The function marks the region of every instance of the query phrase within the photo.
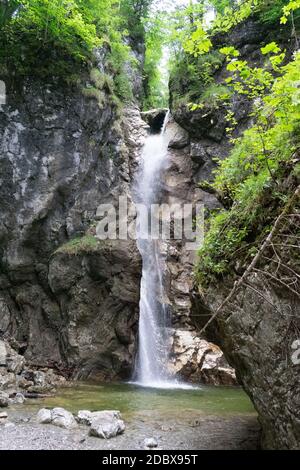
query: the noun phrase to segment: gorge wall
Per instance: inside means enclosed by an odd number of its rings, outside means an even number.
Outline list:
[[[238,379],[252,400],[258,412],[263,431],[262,446],[268,449],[298,449],[300,440],[299,429],[300,420],[299,409],[300,390],[299,385],[299,364],[292,361],[293,347],[299,339],[300,314],[299,301],[299,245],[297,241],[299,234],[299,195],[296,191],[300,179],[289,174],[299,158],[297,151],[293,161],[286,169],[286,175],[279,189],[294,201],[286,215],[287,219],[281,222],[277,228],[272,246],[267,246],[254,271],[250,272],[246,282],[234,294],[205,331],[206,338],[220,345],[230,363],[236,370]],[[205,103],[202,108],[192,111],[181,98],[192,85],[187,76],[182,76],[179,82],[174,74],[171,80],[171,110],[175,120],[188,134],[181,153],[184,157],[177,166],[176,173],[183,173],[182,180],[188,182],[186,188],[193,198],[204,203],[209,211],[218,206],[217,193],[207,192],[207,182],[213,181],[214,158],[227,158],[230,148],[230,143],[226,136],[225,106]],[[287,57],[291,54],[295,45],[292,39],[281,30],[263,24],[254,18],[238,26],[228,35],[215,36],[215,46],[233,45],[240,51],[242,60],[247,60],[251,65],[262,66],[260,48],[270,41],[279,42],[287,51]],[[196,285],[194,290],[182,282],[180,288],[190,293],[186,301],[191,303],[189,320],[193,320],[200,330],[220,307],[247,268],[241,255],[237,257],[232,274],[210,283],[205,290]],[[238,137],[251,123],[250,111],[252,104],[247,98],[234,96],[232,104],[237,121],[234,137]],[[226,65],[221,61],[213,70],[213,83],[221,83],[226,75]],[[264,208],[267,214],[272,208],[267,196]],[[262,230],[262,226],[257,233],[258,238]],[[174,150],[174,159],[178,150]],[[172,184],[172,175],[169,180]]]
[[[130,194],[131,174],[131,163],[142,145],[145,125],[135,107],[122,114],[106,85],[98,94],[94,92],[93,73],[82,84],[81,88],[69,88],[57,82],[45,84],[31,78],[20,86],[7,85],[7,102],[0,111],[0,207],[0,330],[3,338],[16,338],[18,350],[36,364],[62,363],[65,368],[86,378],[91,374],[105,378],[127,375],[132,363],[138,309],[141,262],[135,245],[126,242],[115,247],[95,241],[93,227],[96,223],[96,212],[99,204],[109,202],[116,204],[120,194]],[[103,72],[100,58],[98,72]]]

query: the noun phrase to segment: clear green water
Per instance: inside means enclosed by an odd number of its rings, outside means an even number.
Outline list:
[[[107,409],[118,409],[128,420],[136,415],[144,414],[149,416],[153,413],[168,416],[179,416],[183,413],[211,415],[247,415],[255,413],[253,406],[248,397],[241,388],[203,386],[198,389],[179,390],[181,389],[169,390],[147,389],[128,384],[110,384],[98,385],[81,383],[61,390],[57,396],[36,401],[32,401],[28,406],[36,408],[61,406],[74,413],[81,409],[87,409],[93,411]]]

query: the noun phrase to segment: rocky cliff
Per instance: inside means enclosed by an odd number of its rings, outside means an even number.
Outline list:
[[[127,196],[130,202],[134,177],[139,161],[148,126],[141,118],[139,109],[134,106],[121,110],[107,85],[100,55],[98,69],[93,69],[80,86],[67,89],[65,85],[57,83],[43,84],[33,78],[20,85],[8,87],[7,103],[0,111],[1,146],[0,151],[1,190],[0,253],[0,336],[13,341],[13,347],[26,358],[29,365],[56,366],[71,376],[82,379],[91,378],[101,380],[128,379],[131,375],[136,349],[141,261],[135,242],[115,240],[99,241],[95,238],[98,204],[112,203],[117,208],[119,196]],[[195,330],[190,320],[191,306],[190,292],[193,285],[191,275],[192,261],[183,248],[171,243],[162,248],[167,251],[166,290],[171,311],[174,331],[183,329],[180,345],[173,348],[173,373],[194,382],[232,383],[232,369],[227,378],[219,372],[221,353],[208,343],[198,348],[197,340],[191,342],[192,334],[188,338],[188,345],[182,339]],[[167,129],[172,135],[168,159],[169,165],[164,177],[162,201],[170,203],[176,197],[187,202],[195,201],[194,189],[190,189],[194,166],[187,157],[189,136],[171,119]],[[166,112],[162,110],[149,125],[155,133],[161,128]],[[218,204],[216,198],[211,196],[211,208]],[[200,368],[196,358],[202,356]],[[205,194],[200,190],[196,190],[196,195]]]
[[[43,364],[62,363],[65,368],[81,377],[98,376],[108,378],[127,375],[133,359],[141,266],[136,246],[124,243],[115,247],[96,243],[93,235],[97,208],[100,203],[117,203],[119,195],[130,194],[132,164],[143,142],[145,124],[140,119],[138,110],[134,106],[127,112],[120,111],[119,106],[105,81],[99,56],[99,67],[83,80],[80,87],[67,87],[59,82],[41,83],[33,78],[17,85],[7,85],[7,102],[0,110],[0,214],[0,333],[5,338],[15,338],[20,352],[31,362]]]
[[[222,348],[229,362],[236,370],[238,379],[251,398],[258,412],[263,431],[262,446],[268,449],[298,449],[300,440],[299,429],[299,363],[292,360],[299,337],[299,242],[299,200],[297,195],[274,233],[274,239],[264,249],[254,269],[250,271],[225,305],[225,300],[235,287],[239,277],[248,267],[243,264],[242,255],[237,257],[233,275],[209,284],[205,291],[197,286],[193,293],[189,286],[181,282],[181,290],[186,289],[190,294],[185,300],[192,303],[190,318],[201,329],[215,312],[220,311],[204,333],[206,338],[218,343]],[[191,85],[187,76],[178,82],[175,76],[171,80],[171,107],[174,118],[187,132],[190,142],[183,150],[184,158],[180,159],[181,168],[185,167],[184,175],[191,175],[186,179],[193,183],[188,191],[196,196],[196,200],[201,201],[210,209],[217,206],[218,202],[213,194],[207,191],[207,181],[213,181],[214,158],[226,158],[231,145],[225,134],[225,106],[208,103],[198,110],[191,111],[182,98]],[[281,31],[265,25],[253,18],[233,29],[229,36],[219,36],[214,39],[215,46],[234,45],[241,53],[241,58],[246,60],[252,65],[262,65],[260,47],[275,40],[285,46],[289,57],[295,44]],[[232,102],[237,122],[234,137],[239,136],[251,123],[251,100],[234,97]],[[289,176],[289,168],[281,190],[288,195],[287,200],[294,197],[299,180]],[[221,59],[212,69],[214,83],[221,83],[226,75],[226,68]],[[272,209],[270,202],[266,196],[264,209],[268,214]]]

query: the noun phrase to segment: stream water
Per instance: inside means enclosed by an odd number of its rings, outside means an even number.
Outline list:
[[[183,415],[195,416],[196,414],[221,416],[244,415],[255,413],[252,403],[243,390],[237,387],[224,387],[204,386],[200,388],[187,390],[169,389],[142,388],[133,384],[118,383],[112,384],[104,384],[78,383],[71,387],[61,389],[57,395],[49,398],[38,400],[31,400],[27,406],[34,408],[61,406],[75,413],[83,409],[94,411],[106,409],[116,409],[120,411],[125,419],[129,420],[138,415],[146,415],[151,414],[153,419],[156,415],[161,418],[169,416],[177,417],[183,420]]]
[[[131,450],[144,448],[144,439],[154,437],[158,440],[160,448],[173,450],[230,449],[256,448],[258,439],[258,430],[256,414],[248,397],[240,388],[202,386],[193,390],[163,389],[147,388],[125,383],[107,384],[75,383],[70,387],[59,390],[56,396],[35,400],[29,400],[22,405],[13,405],[9,411],[10,419],[16,426],[1,429],[0,449],[106,449]],[[90,437],[86,426],[70,430],[61,429],[56,426],[36,424],[35,418],[37,411],[44,407],[62,407],[74,413],[84,409],[95,411],[107,409],[119,409],[126,424],[125,433],[111,440],[106,440]]]

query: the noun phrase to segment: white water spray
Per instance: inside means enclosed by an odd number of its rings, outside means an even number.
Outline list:
[[[152,204],[160,204],[161,189],[161,174],[167,163],[167,154],[169,139],[166,130],[169,114],[167,114],[160,134],[149,135],[143,150],[141,168],[136,181],[136,202],[144,205],[148,210],[138,210],[137,227],[137,234],[138,246],[143,262],[143,268],[141,284],[139,331],[139,347],[135,370],[135,379],[138,384],[150,387],[168,387],[172,386],[167,368],[169,349],[168,324],[168,309],[163,299],[164,295],[163,282],[164,259],[160,252],[160,241],[151,239],[151,230],[150,217]]]
[[[168,133],[167,126],[169,119],[169,113],[167,113],[160,134],[149,135],[143,150],[140,170],[137,175],[135,189],[137,208],[137,239],[138,247],[142,257],[143,264],[140,299],[139,334],[139,343],[134,375],[134,383],[146,387],[172,389],[176,388],[185,389],[194,389],[194,386],[180,382],[170,375],[168,367],[171,342],[170,333],[170,320],[168,310],[168,306],[165,301],[163,278],[165,266],[165,260],[161,250],[160,240],[151,238],[151,205],[156,204],[161,204],[162,190],[162,171],[168,167],[168,145],[171,137]],[[140,209],[146,207],[147,211]]]

